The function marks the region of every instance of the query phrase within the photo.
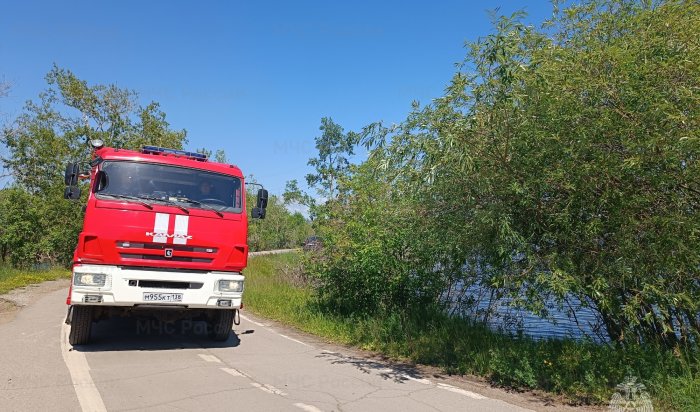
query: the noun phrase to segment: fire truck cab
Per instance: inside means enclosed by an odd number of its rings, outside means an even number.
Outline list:
[[[72,281],[67,302],[70,310],[66,321],[71,324],[69,340],[72,345],[89,343],[93,322],[114,316],[143,315],[169,320],[180,319],[204,320],[213,339],[221,341],[228,339],[242,303],[245,278],[242,273],[247,264],[248,251],[247,238],[246,189],[243,175],[239,167],[209,161],[204,154],[147,146],[141,152],[107,147],[99,141],[93,141],[93,158],[83,176],[90,179],[83,228],[79,235],[72,266]],[[66,167],[66,199],[80,199],[78,183],[81,172],[78,164],[72,163]],[[254,218],[264,218],[268,195],[266,190],[260,189],[252,214]]]

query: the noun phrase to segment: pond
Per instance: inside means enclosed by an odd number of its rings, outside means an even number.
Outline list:
[[[453,315],[473,319],[487,324],[491,329],[514,335],[523,335],[538,339],[556,338],[587,339],[600,343],[610,341],[599,315],[594,308],[583,306],[577,298],[569,296],[566,304],[562,307],[552,299],[546,303],[547,311],[547,317],[543,317],[525,309],[513,307],[509,298],[494,299],[490,289],[473,285],[464,290],[460,290],[461,286],[456,284],[454,292],[449,295],[458,297],[450,299],[450,311]]]

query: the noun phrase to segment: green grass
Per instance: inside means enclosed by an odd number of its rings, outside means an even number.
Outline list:
[[[54,280],[61,278],[70,278],[70,271],[62,268],[57,268],[45,270],[25,270],[17,269],[4,265],[0,265],[0,294],[4,294],[11,290],[33,284],[37,284],[45,281]]]
[[[254,313],[284,323],[334,342],[382,353],[398,360],[437,366],[450,373],[482,376],[494,384],[511,388],[541,390],[561,396],[563,400],[575,404],[606,404],[617,385],[629,374],[638,378],[645,384],[654,401],[657,410],[700,411],[700,363],[696,352],[678,351],[674,353],[653,347],[634,346],[623,348],[569,340],[535,340],[511,337],[496,333],[484,327],[432,311],[409,314],[377,314],[370,316],[343,317],[319,305],[311,288],[300,281],[300,257],[295,252],[281,255],[263,256],[251,259],[246,275],[245,308]]]

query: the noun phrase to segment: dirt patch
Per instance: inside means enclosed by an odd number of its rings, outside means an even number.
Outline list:
[[[32,303],[44,295],[51,292],[62,289],[68,290],[70,283],[70,279],[58,279],[28,286],[12,290],[6,294],[0,295],[0,324],[11,321],[23,307]]]
[[[19,309],[13,302],[2,300],[0,300],[0,324],[8,322],[14,317],[14,313]]]

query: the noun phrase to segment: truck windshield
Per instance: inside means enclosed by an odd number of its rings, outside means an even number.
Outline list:
[[[242,203],[241,180],[235,177],[201,170],[182,167],[150,163],[125,161],[105,161],[95,183],[95,192],[98,197],[115,197],[128,200],[132,198],[141,202],[157,202],[176,203],[182,206],[214,210],[220,212],[229,212],[238,213],[242,212]]]

